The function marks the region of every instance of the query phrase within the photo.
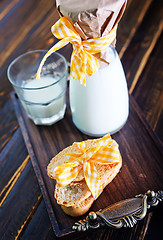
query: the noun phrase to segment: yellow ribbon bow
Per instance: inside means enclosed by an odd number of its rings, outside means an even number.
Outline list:
[[[72,23],[65,17],[61,17],[52,27],[51,30],[55,37],[59,38],[57,39],[62,39],[51,48],[46,54],[43,58],[36,75],[36,79],[40,79],[40,75],[41,69],[48,56],[49,56],[54,52],[68,44],[70,42],[73,46],[73,50],[71,58],[71,63],[70,74],[72,78],[77,79],[78,79],[81,84],[86,85],[86,75],[90,76],[98,70],[99,66],[99,64],[97,58],[92,55],[93,54],[98,53],[107,48],[115,38],[116,36],[116,32],[117,26],[116,26],[110,31],[108,35],[104,37],[85,40],[82,41],[81,37],[80,36],[76,31]]]
[[[84,177],[89,188],[92,194],[95,199],[99,196],[103,189],[102,186],[98,173],[94,164],[94,163],[103,164],[109,164],[118,163],[119,161],[119,155],[118,144],[113,140],[111,138],[109,134],[108,134],[103,137],[104,138],[99,139],[97,143],[93,147],[86,151],[85,144],[85,142],[77,142],[73,144],[76,144],[80,151],[80,153],[75,153],[69,154],[67,155],[69,159],[68,163],[63,164],[56,167],[54,170],[55,179],[56,179],[59,186],[65,186],[72,182],[76,177],[81,169],[82,169],[84,173]]]

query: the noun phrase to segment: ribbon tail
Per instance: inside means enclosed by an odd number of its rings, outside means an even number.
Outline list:
[[[37,71],[36,75],[36,79],[39,80],[40,78],[41,70],[47,58],[54,52],[58,50],[63,47],[69,43],[69,40],[65,39],[63,39],[61,40],[52,47],[50,49],[45,55],[42,60]]]
[[[87,56],[86,71],[86,73],[90,76],[92,76],[99,68],[99,63],[96,57],[95,57],[87,52],[86,51]]]
[[[86,85],[86,65],[84,55],[80,56],[79,54],[76,54],[76,50],[74,50],[72,54],[71,61],[71,63],[70,74],[72,78],[78,80],[82,85]]]
[[[83,167],[85,179],[88,186],[94,198],[96,199],[101,193],[103,191],[101,181],[100,181],[98,173],[95,167],[92,163],[88,162],[85,162]]]
[[[57,180],[58,185],[62,187],[67,185],[71,183],[77,176],[81,168],[81,165],[77,162],[73,162],[75,163],[67,163],[57,166],[54,170],[55,179]]]

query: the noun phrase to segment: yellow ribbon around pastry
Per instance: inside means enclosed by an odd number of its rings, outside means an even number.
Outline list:
[[[109,33],[109,34],[103,37],[99,38],[95,38],[86,40],[82,40],[79,34],[78,34],[70,20],[69,21],[66,17],[62,17],[52,26],[51,30],[53,34],[56,38],[61,39],[61,40],[52,47],[46,54],[43,58],[36,75],[36,79],[40,79],[40,75],[41,69],[48,56],[49,56],[54,52],[58,50],[66,45],[70,42],[73,46],[73,50],[71,58],[71,66],[70,73],[71,77],[78,80],[81,84],[86,85],[86,75],[90,76],[98,70],[99,66],[99,64],[97,58],[92,54],[98,53],[107,48],[112,42],[115,39],[117,26],[114,27]]]
[[[87,184],[92,194],[95,199],[99,196],[103,189],[101,183],[98,173],[94,164],[94,163],[103,164],[109,164],[118,163],[119,161],[119,152],[118,145],[115,141],[111,139],[110,135],[109,134],[104,136],[104,137],[99,139],[93,147],[86,151],[85,144],[85,142],[77,142],[73,144],[76,144],[80,151],[80,153],[72,153],[67,155],[68,159],[68,163],[63,164],[58,166],[54,170],[55,179],[56,179],[59,186],[65,186],[71,183],[77,176],[80,170],[82,169],[84,173],[84,177]]]

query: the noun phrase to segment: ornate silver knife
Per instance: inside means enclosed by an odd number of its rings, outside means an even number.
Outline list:
[[[133,198],[127,199],[116,203],[112,205],[111,205],[103,210],[99,210],[98,212],[90,212],[86,219],[78,221],[72,228],[74,230],[81,231],[85,231],[88,229],[93,229],[101,227],[106,225],[113,228],[129,227],[133,227],[137,222],[137,221],[142,219],[146,216],[147,210],[151,207],[158,205],[159,202],[163,200],[163,191],[154,192],[149,190],[147,193],[138,195]]]

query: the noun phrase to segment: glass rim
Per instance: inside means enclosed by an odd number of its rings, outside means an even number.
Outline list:
[[[57,52],[53,52],[48,58],[52,55],[55,54],[59,56],[63,61],[65,65],[65,71],[63,73],[62,77],[56,81],[48,85],[40,87],[32,88],[22,86],[15,84],[12,80],[10,76],[10,70],[14,63],[16,62],[23,57],[29,54],[39,52],[37,53],[42,52],[43,54],[43,52],[47,53],[48,51],[49,50],[40,49],[39,50],[35,50],[29,51],[20,55],[12,61],[11,62],[8,67],[7,71],[7,75],[10,82],[13,86],[21,89],[32,90],[42,89],[55,85],[53,84],[57,84],[60,81],[67,75],[68,69],[68,65],[66,60],[64,56]],[[41,77],[40,78],[41,80]]]

